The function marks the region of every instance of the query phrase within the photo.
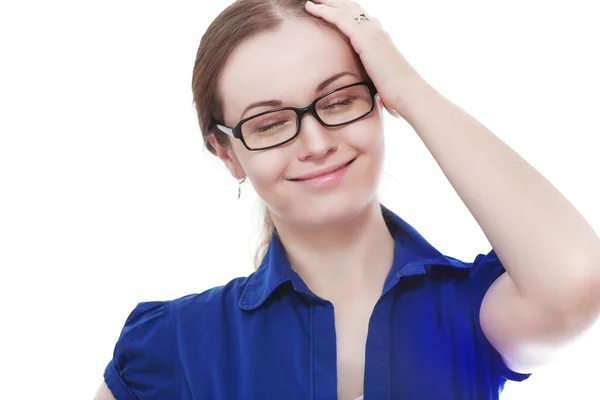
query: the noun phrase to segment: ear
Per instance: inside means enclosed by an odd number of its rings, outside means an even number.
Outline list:
[[[209,142],[215,150],[219,159],[221,159],[232,175],[236,180],[240,180],[246,176],[245,172],[232,148],[231,144],[224,146],[218,142],[213,134],[211,134],[207,137]]]

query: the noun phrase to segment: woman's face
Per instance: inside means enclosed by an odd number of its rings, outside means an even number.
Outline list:
[[[238,178],[247,176],[270,211],[276,224],[280,222],[310,229],[334,225],[354,217],[373,201],[377,193],[384,157],[384,144],[382,107],[377,96],[374,111],[359,121],[333,128],[324,127],[312,116],[306,114],[302,120],[300,133],[294,140],[278,147],[256,151],[248,151],[240,140],[231,138],[231,147],[227,149],[219,148],[211,141],[234,176]],[[283,106],[305,107],[320,95],[337,88],[363,80],[353,49],[338,33],[306,20],[287,20],[276,30],[254,37],[237,48],[230,58],[223,72],[220,83],[220,94],[223,101],[225,126],[233,127],[242,119],[278,107],[262,106],[243,112],[252,103],[269,100],[280,100]],[[319,187],[294,179],[353,159],[342,178],[332,184]],[[347,73],[318,91],[319,84],[339,73]]]

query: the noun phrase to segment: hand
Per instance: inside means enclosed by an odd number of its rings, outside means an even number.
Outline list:
[[[402,92],[403,82],[408,79],[421,78],[395,46],[390,37],[383,29],[380,22],[376,19],[369,16],[370,21],[362,20],[358,22],[353,18],[362,13],[367,15],[359,4],[349,0],[315,0],[314,2],[308,1],[305,8],[311,14],[321,18],[333,24],[348,37],[355,51],[359,55],[367,73],[375,85],[385,108],[393,115],[397,117],[403,113],[399,109],[399,97]]]

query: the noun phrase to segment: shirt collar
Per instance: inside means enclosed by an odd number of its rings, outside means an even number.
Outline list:
[[[468,264],[456,259],[443,255],[435,248],[413,227],[389,209],[380,204],[383,216],[387,226],[394,238],[395,245],[394,252],[394,261],[385,281],[383,295],[394,286],[402,276],[408,276],[425,274],[430,265],[441,265],[458,268],[468,268]],[[258,269],[248,277],[247,283],[240,299],[239,306],[245,310],[252,310],[260,307],[277,288],[286,282],[291,282],[295,290],[303,292],[310,292],[297,273],[292,269],[282,244],[275,229],[272,235],[267,251]]]

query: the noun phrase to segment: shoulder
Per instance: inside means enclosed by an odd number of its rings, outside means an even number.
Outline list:
[[[148,332],[151,326],[157,333],[166,334],[174,328],[180,318],[185,318],[193,314],[197,316],[203,313],[213,313],[217,311],[224,311],[229,308],[237,307],[249,277],[239,277],[231,280],[224,285],[211,288],[199,293],[189,294],[175,299],[159,301],[147,301],[138,303],[128,316],[121,337],[133,331]]]
[[[424,263],[427,275],[436,276],[441,273],[456,274],[467,278],[467,282],[471,288],[478,288],[484,291],[498,278],[506,271],[493,249],[487,253],[480,253],[476,255],[473,261],[467,261],[446,255],[444,255],[440,262]]]
[[[217,286],[198,293],[190,294],[171,300],[170,300],[172,311],[179,318],[184,318],[188,317],[190,313],[196,315],[204,313],[210,313],[230,311],[234,310],[239,307],[239,302],[252,275],[248,277],[241,277],[232,279],[222,286]]]
[[[181,373],[176,366],[181,365],[180,352],[181,340],[196,327],[206,328],[217,327],[238,305],[248,278],[236,278],[221,286],[212,288],[197,294],[191,294],[171,300],[141,302],[136,305],[127,318],[115,345],[112,359],[106,368],[104,376],[106,384],[116,398],[134,399],[141,394],[135,390],[151,387],[151,392],[144,391],[143,397],[150,399],[173,398],[174,389],[178,386]]]
[[[150,301],[137,304],[127,318],[114,348],[112,359],[106,367],[104,374],[104,379],[113,396],[118,399],[136,399],[141,397],[151,399],[167,398],[172,390],[174,381],[173,376],[169,371],[170,366],[176,361],[176,353],[171,339],[173,335],[170,308],[172,304],[168,301]],[[154,382],[151,392],[141,389],[150,382]]]

